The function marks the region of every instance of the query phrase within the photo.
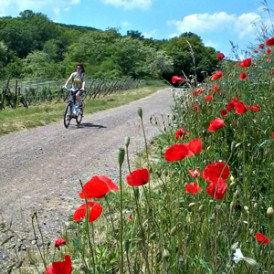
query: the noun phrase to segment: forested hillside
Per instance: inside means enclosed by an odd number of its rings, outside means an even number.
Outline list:
[[[117,29],[111,28],[103,31],[90,27],[83,27],[72,25],[59,24],[49,20],[43,13],[35,13],[30,10],[25,10],[16,17],[0,17],[0,78],[5,79],[9,77],[16,78],[50,78],[54,79],[65,78],[74,68],[76,63],[80,62],[85,65],[87,73],[93,77],[105,77],[112,78],[131,77],[141,79],[165,79],[170,80],[171,74],[183,75],[182,70],[187,76],[195,74],[201,80],[216,67],[216,50],[205,46],[200,37],[192,33],[184,33],[179,37],[163,40],[147,39],[139,32],[134,30],[128,31],[126,35],[121,35]]]

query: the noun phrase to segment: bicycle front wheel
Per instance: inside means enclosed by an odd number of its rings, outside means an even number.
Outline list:
[[[69,125],[72,117],[72,109],[69,103],[66,107],[64,114],[64,125],[67,129]]]
[[[83,109],[80,114],[79,112],[77,116],[76,117],[76,121],[78,126],[81,122],[83,117]]]

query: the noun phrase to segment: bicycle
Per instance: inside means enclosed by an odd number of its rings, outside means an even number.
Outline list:
[[[64,116],[64,125],[67,129],[70,124],[71,120],[72,119],[76,119],[76,122],[78,126],[81,122],[83,117],[83,107],[80,109],[76,100],[76,92],[77,94],[78,90],[64,88],[64,90],[69,92],[69,97],[68,102],[65,109]],[[82,101],[83,103],[83,98]]]

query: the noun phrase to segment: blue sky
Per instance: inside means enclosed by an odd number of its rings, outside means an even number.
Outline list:
[[[262,23],[269,31],[268,37],[274,36],[273,23],[264,8],[264,0],[154,0],[0,0],[0,16],[19,16],[19,12],[29,9],[35,12],[40,12],[46,15],[49,19],[60,23],[94,27],[103,30],[110,28],[116,28],[121,34],[125,34],[129,30],[133,30],[141,32],[146,38],[163,39],[168,39],[186,32],[192,32],[200,36],[205,45],[214,47],[217,51],[221,51],[228,57],[233,57],[229,40],[239,47],[240,50],[244,50],[251,46],[256,46],[260,42],[256,39],[263,36],[257,34],[261,33]],[[274,19],[274,0],[268,0],[267,3],[271,11],[273,21]]]

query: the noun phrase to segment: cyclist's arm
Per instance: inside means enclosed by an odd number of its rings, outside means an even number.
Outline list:
[[[82,83],[82,85],[81,90],[84,91],[85,89],[85,79]]]
[[[72,79],[73,72],[66,81],[63,87],[67,87],[68,84]]]

